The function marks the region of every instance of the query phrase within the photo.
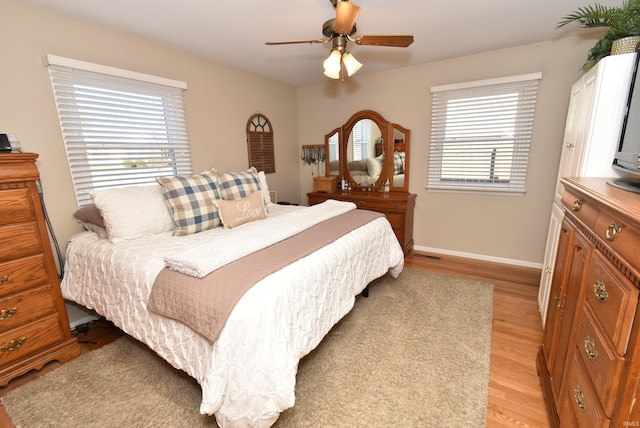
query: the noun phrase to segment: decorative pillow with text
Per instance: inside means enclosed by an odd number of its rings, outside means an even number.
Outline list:
[[[224,228],[232,228],[251,221],[267,218],[267,211],[261,191],[255,191],[248,196],[243,198],[232,200],[216,200],[215,203],[219,210],[219,214]]]

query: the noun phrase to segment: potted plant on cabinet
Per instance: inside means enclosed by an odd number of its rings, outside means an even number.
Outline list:
[[[624,0],[622,7],[611,7],[598,4],[583,7],[566,16],[558,24],[558,28],[577,21],[581,28],[607,27],[608,31],[602,36],[588,54],[587,61],[582,68],[587,70],[597,63],[600,59],[609,55],[634,52],[640,40],[640,0]]]

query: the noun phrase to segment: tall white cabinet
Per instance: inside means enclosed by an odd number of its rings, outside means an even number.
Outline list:
[[[563,214],[560,202],[564,189],[559,179],[563,177],[618,177],[618,173],[612,166],[614,156],[617,149],[633,68],[635,53],[605,57],[595,66],[572,86],[562,150],[550,220],[538,298],[538,303],[543,325],[545,324],[549,293],[554,268],[557,245]]]

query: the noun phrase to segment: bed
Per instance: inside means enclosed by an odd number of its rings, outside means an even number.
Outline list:
[[[146,345],[174,367],[184,371],[198,381],[202,389],[201,413],[214,415],[220,427],[247,426],[272,426],[282,411],[295,405],[295,379],[299,360],[314,349],[333,326],[352,309],[357,295],[373,280],[387,274],[397,277],[403,269],[403,252],[388,221],[383,217],[377,217],[262,278],[239,298],[215,340],[211,340],[183,322],[149,310],[148,304],[157,276],[167,270],[167,262],[216,243],[225,248],[232,248],[231,242],[245,242],[247,236],[268,237],[284,223],[295,224],[315,208],[279,205],[268,203],[268,187],[263,175],[256,177],[255,171],[248,171],[253,181],[245,196],[235,195],[243,201],[259,192],[265,211],[265,217],[229,228],[224,224],[176,237],[178,223],[165,194],[154,185],[144,189],[145,196],[132,190],[123,201],[122,194],[128,191],[115,189],[93,196],[105,228],[86,218],[80,219],[88,230],[74,236],[67,245],[64,278],[61,285],[64,297],[97,312]],[[113,223],[126,220],[137,222],[133,227]],[[273,248],[289,238],[284,238],[266,245]],[[211,175],[220,187],[220,174],[215,173]],[[338,221],[341,214],[320,221]],[[222,192],[216,196],[223,200],[231,194]]]

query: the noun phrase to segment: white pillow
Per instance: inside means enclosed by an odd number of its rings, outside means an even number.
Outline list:
[[[264,202],[267,207],[272,204],[269,190],[266,178],[264,171],[258,171],[258,176],[260,184],[260,188],[263,196]]]
[[[379,177],[382,171],[383,165],[383,160],[382,155],[375,158],[370,158],[372,157],[367,158],[367,174],[371,177],[375,178]]]
[[[103,217],[109,241],[115,243],[172,230],[174,227],[173,220],[165,202],[161,186],[157,184],[99,190],[91,193],[94,202]]]

